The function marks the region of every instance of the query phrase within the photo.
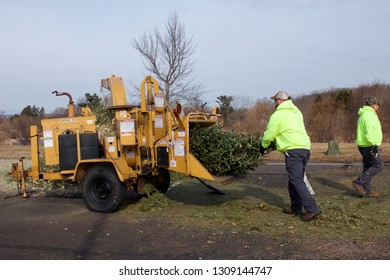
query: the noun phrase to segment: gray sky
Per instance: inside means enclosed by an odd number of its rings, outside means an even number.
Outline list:
[[[113,75],[122,76],[126,87],[130,88],[130,80],[138,85],[146,74],[140,57],[131,44],[131,40],[157,27],[162,29],[170,13],[176,10],[189,35],[193,33],[197,47],[194,56],[196,81],[203,84],[208,93],[202,97],[212,106],[217,96],[224,95],[241,96],[255,99],[272,96],[277,90],[286,90],[293,96],[305,94],[334,87],[353,87],[378,81],[389,83],[390,69],[390,38],[389,29],[390,1],[382,0],[226,0],[152,0],[146,1],[120,0],[110,1],[96,0],[36,1],[18,0],[10,1],[0,0],[1,18],[0,71],[1,95],[0,110],[7,114],[19,113],[27,105],[43,106],[48,114],[58,107],[67,107],[66,97],[56,97],[50,93],[55,90],[71,92],[75,101],[87,92],[100,94],[100,79]]]

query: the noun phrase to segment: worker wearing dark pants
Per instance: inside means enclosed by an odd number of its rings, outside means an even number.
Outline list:
[[[358,111],[359,118],[358,118],[356,135],[357,135],[356,143],[359,151],[362,156],[363,170],[360,176],[356,179],[352,181],[352,184],[359,196],[375,198],[380,196],[379,193],[372,190],[371,181],[376,174],[383,169],[384,164],[380,149],[380,147],[383,138],[381,124],[377,114],[380,106],[379,100],[375,97],[370,97],[365,101],[365,105]]]
[[[263,155],[274,143],[277,150],[285,155],[285,160],[286,170],[288,174],[289,180],[288,188],[291,202],[290,207],[283,208],[282,212],[288,214],[294,214],[300,216],[301,220],[307,222],[312,220],[321,214],[321,210],[314,199],[313,199],[305,182],[305,169],[310,157],[311,142],[304,125],[303,116],[298,107],[294,105],[288,93],[284,91],[280,91],[275,95],[270,98],[275,101],[275,111],[271,116],[268,123],[261,142],[260,151]],[[302,209],[307,210],[304,214]]]
[[[373,153],[372,147],[359,147],[358,149],[362,156],[363,167],[363,171],[359,177],[354,181],[360,185],[363,186],[365,193],[369,195],[372,194],[372,190],[371,181],[373,177],[383,169],[384,165],[383,159],[380,151],[378,149],[377,153]]]
[[[318,212],[319,208],[316,202],[312,197],[304,181],[304,175],[307,164],[310,158],[310,151],[305,149],[293,149],[285,152],[285,161],[286,169],[288,176],[289,180],[288,187],[291,203],[291,210],[296,213],[302,212],[302,207],[308,211],[314,213]]]

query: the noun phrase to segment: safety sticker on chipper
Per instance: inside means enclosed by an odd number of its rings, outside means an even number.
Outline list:
[[[44,137],[44,147],[47,148],[53,147],[53,134],[51,129],[46,129],[43,131]]]
[[[185,156],[185,150],[184,139],[176,139],[174,145],[174,155],[177,156]]]
[[[127,135],[129,135],[135,131],[134,119],[128,119],[124,120],[120,120],[120,132],[122,136]]]

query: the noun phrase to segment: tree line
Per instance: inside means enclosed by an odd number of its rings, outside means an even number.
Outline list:
[[[372,83],[353,88],[332,89],[321,91],[316,91],[306,95],[296,96],[292,95],[293,101],[302,112],[307,131],[313,143],[326,143],[332,140],[340,142],[350,143],[355,141],[356,124],[358,117],[357,113],[369,96],[375,96],[382,102],[378,113],[382,126],[384,142],[390,142],[390,88],[390,84],[380,83]],[[221,113],[224,118],[224,130],[240,134],[262,134],[265,130],[269,119],[274,110],[274,104],[268,97],[255,100],[251,97],[220,95],[216,101],[220,105]],[[28,105],[20,113],[8,118],[0,118],[0,144],[9,139],[16,139],[19,144],[29,144],[30,140],[29,127],[33,125],[40,125],[41,118],[54,117],[63,117],[67,115],[66,108],[59,107],[50,114],[46,114],[44,108]],[[84,97],[78,99],[78,104],[87,103],[100,122],[106,122],[113,117],[105,107],[109,102],[109,95],[102,98],[95,94],[86,93]],[[190,104],[194,107],[200,109],[204,103],[195,101]],[[204,110],[212,110],[205,106]]]
[[[42,119],[49,118],[58,118],[67,116],[67,108],[63,107],[58,107],[50,113],[46,114],[44,107],[38,107],[34,105],[28,105],[23,108],[21,112],[10,117],[1,117],[2,115],[0,112],[0,145],[8,141],[12,143],[24,145],[30,145],[30,126],[35,125],[39,127]],[[78,99],[77,104],[85,103],[91,108],[98,117],[98,122],[102,118],[106,118],[110,117],[111,112],[105,109],[106,101],[95,93],[93,94],[87,93],[82,97]],[[76,114],[80,115],[80,107],[75,105]]]
[[[303,113],[306,128],[312,142],[322,143],[326,143],[333,140],[340,142],[350,143],[355,141],[356,133],[356,124],[358,117],[358,111],[364,104],[366,99],[370,96],[375,96],[381,101],[381,105],[378,114],[381,121],[383,134],[383,142],[390,142],[390,84],[376,82],[374,83],[362,85],[355,88],[333,88],[322,91],[316,91],[306,95],[296,96],[292,96],[293,101]],[[273,102],[267,98],[259,99],[255,101],[249,101],[242,102],[242,97],[220,96],[218,102],[224,115],[226,129],[239,133],[264,133],[269,119],[275,108]],[[255,104],[247,106],[242,104]],[[236,98],[236,106],[234,101]]]

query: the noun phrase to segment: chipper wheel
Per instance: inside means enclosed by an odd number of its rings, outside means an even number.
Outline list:
[[[83,199],[88,209],[97,212],[104,212],[108,213],[117,210],[122,204],[126,197],[127,192],[124,184],[119,180],[114,168],[107,166],[95,166],[89,169],[81,184]]]

